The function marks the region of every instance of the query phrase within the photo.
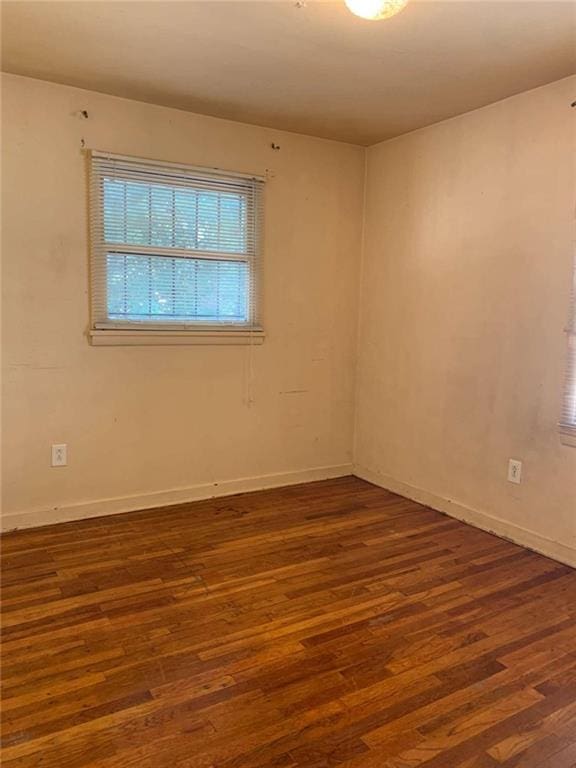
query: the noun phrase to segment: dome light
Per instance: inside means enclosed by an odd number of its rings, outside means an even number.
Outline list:
[[[392,17],[404,9],[407,4],[408,0],[345,0],[345,4],[352,13],[362,18],[370,20],[380,20]]]

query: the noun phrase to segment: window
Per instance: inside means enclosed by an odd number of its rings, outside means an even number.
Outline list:
[[[576,445],[576,260],[575,260],[573,276],[571,314],[567,330],[568,342],[568,364],[565,382],[562,412],[560,424],[561,431],[568,443]]]
[[[204,341],[221,340],[230,343],[262,336],[259,312],[259,280],[263,179],[93,152],[91,156],[92,336],[96,343],[138,343],[139,337],[156,338],[158,343],[200,335]]]

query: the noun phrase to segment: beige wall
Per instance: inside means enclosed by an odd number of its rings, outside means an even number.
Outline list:
[[[212,492],[205,484],[225,481],[214,493],[346,473],[351,464],[355,327],[364,161],[364,151],[358,147],[214,119],[15,76],[3,76],[4,461],[3,479],[5,526],[45,523],[74,516],[175,501]],[[266,187],[265,343],[258,347],[90,347],[86,339],[88,299],[85,174],[80,142],[83,136],[87,146],[114,152],[262,174],[272,168],[274,175]],[[50,468],[50,444],[68,443],[69,467]],[[80,109],[89,111],[88,121],[74,115]],[[278,153],[269,148],[272,140],[282,146]],[[90,503],[101,499],[113,499],[104,505]]]
[[[576,564],[576,448],[561,445],[555,427],[559,412],[571,260],[574,240],[574,111],[568,107],[576,92],[576,78],[565,80],[369,149],[359,333],[356,337],[364,150],[352,146],[213,119],[14,76],[3,77],[4,451],[4,526],[35,524],[349,472],[354,441],[354,471],[373,481]],[[260,347],[90,347],[85,337],[88,321],[86,206],[81,137],[90,148],[259,173],[272,169],[266,200],[265,343]],[[69,467],[50,468],[50,443],[69,444]],[[505,481],[509,456],[524,461],[524,480],[519,487]],[[356,357],[356,423],[353,441],[353,394]],[[87,122],[74,115],[79,109],[89,110]]]
[[[576,564],[576,448],[560,444],[557,429],[565,354],[563,328],[566,324],[574,235],[575,174],[574,134],[576,79],[572,77],[369,149],[354,458],[360,475]],[[523,460],[523,483],[517,487],[505,480],[509,456]]]

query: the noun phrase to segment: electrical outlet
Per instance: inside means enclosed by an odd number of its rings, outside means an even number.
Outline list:
[[[52,444],[52,459],[51,463],[53,467],[66,466],[67,464],[67,444]]]
[[[517,484],[521,484],[522,466],[522,461],[514,459],[510,459],[508,466],[508,481]]]

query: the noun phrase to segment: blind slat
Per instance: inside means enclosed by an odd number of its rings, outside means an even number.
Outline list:
[[[576,258],[574,262],[573,277],[571,299],[571,311],[567,330],[568,342],[567,368],[563,394],[563,401],[560,421],[560,425],[563,431],[567,431],[576,435]]]
[[[91,157],[90,193],[91,197],[92,283],[92,322],[94,328],[143,327],[160,326],[260,328],[259,301],[263,183],[261,179],[170,165],[163,166],[145,161],[95,153]]]

